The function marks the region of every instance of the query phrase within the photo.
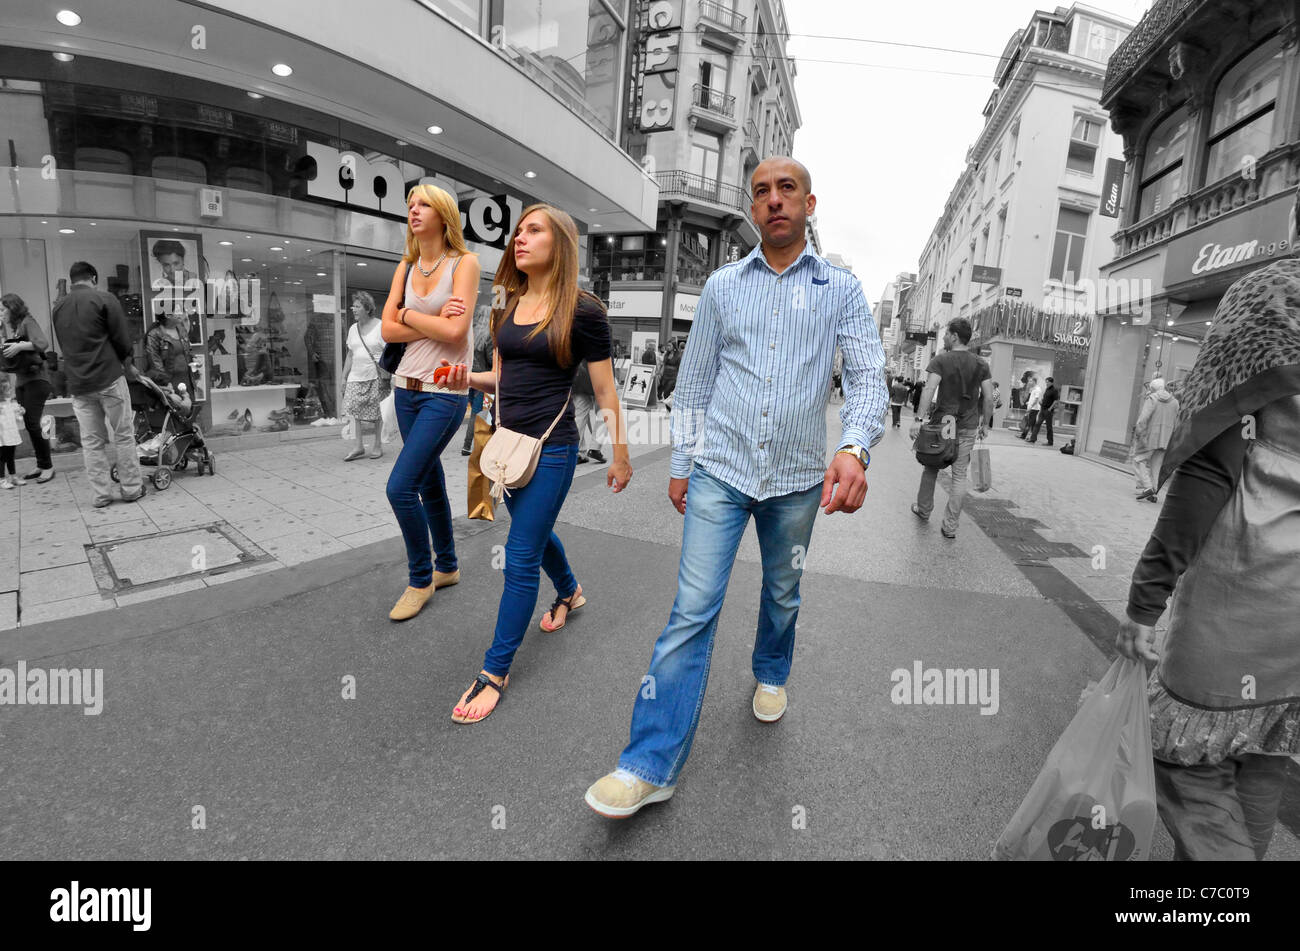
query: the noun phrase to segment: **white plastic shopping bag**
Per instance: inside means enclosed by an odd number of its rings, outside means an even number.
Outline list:
[[[380,403],[382,427],[381,432],[381,442],[386,443],[393,442],[400,434],[396,416],[394,392],[390,389],[389,393]]]
[[[1144,664],[1118,657],[1094,691],[1086,696],[1077,713],[1047,757],[1045,765],[994,847],[993,858],[1007,860],[1112,861],[1146,860],[1149,856],[1156,818],[1156,795]]]

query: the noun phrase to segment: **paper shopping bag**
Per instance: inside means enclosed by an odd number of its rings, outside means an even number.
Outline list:
[[[1148,859],[1157,813],[1145,670],[1142,663],[1121,657],[1116,660],[1095,690],[1088,696],[1048,756],[1045,765],[994,847],[993,858],[1004,860],[1131,861]]]
[[[480,469],[480,460],[483,449],[492,435],[493,429],[489,417],[482,412],[474,416],[474,445],[468,464],[468,518],[494,521],[494,501],[491,494],[492,482]]]
[[[981,444],[973,450],[971,460],[971,479],[974,490],[978,492],[987,492],[991,487],[991,462],[989,450]]]

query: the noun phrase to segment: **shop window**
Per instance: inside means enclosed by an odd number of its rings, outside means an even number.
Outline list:
[[[1239,172],[1244,161],[1262,156],[1271,148],[1277,101],[1284,61],[1281,37],[1257,48],[1226,73],[1217,88],[1210,129],[1206,182],[1212,183]]]
[[[197,160],[178,156],[156,156],[152,162],[152,177],[202,184],[206,184],[208,180],[205,165]]]
[[[261,193],[269,193],[272,189],[271,177],[263,171],[247,167],[231,166],[226,171],[226,187]]]
[[[1083,261],[1090,216],[1087,212],[1061,206],[1058,222],[1049,278],[1070,285],[1078,283],[1082,273]]]
[[[1076,114],[1067,159],[1067,168],[1081,173],[1093,174],[1102,127],[1100,120]]]
[[[1140,220],[1168,208],[1181,189],[1189,123],[1186,107],[1182,107],[1160,123],[1148,137],[1141,184],[1138,218]]]

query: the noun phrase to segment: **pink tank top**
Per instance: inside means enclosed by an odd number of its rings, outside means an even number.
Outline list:
[[[424,337],[409,343],[397,369],[397,375],[433,383],[433,374],[444,359],[453,364],[471,365],[474,342],[472,325],[465,341],[460,347]],[[453,293],[452,281],[454,272],[461,259],[457,257],[450,260],[452,266],[444,270],[437,283],[427,296],[421,297],[414,292],[412,278],[413,266],[408,266],[404,306],[422,314],[437,315]],[[469,389],[453,390],[440,386],[437,391],[458,394],[467,394]]]

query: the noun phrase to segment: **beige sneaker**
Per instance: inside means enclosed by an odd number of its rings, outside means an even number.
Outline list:
[[[765,722],[775,722],[783,716],[787,708],[787,696],[785,688],[759,684],[756,688],[753,699],[752,707],[755,717],[759,720]]]
[[[589,807],[602,816],[617,819],[629,817],[646,805],[671,799],[675,791],[675,786],[661,787],[645,782],[623,769],[617,769],[596,782],[587,791],[584,798]]]
[[[432,585],[424,588],[416,588],[408,586],[389,614],[390,619],[394,621],[404,621],[416,616],[433,594],[436,587]]]
[[[443,573],[436,570],[433,573],[433,588],[437,589],[457,584],[460,579],[461,573],[458,569],[450,573]]]

